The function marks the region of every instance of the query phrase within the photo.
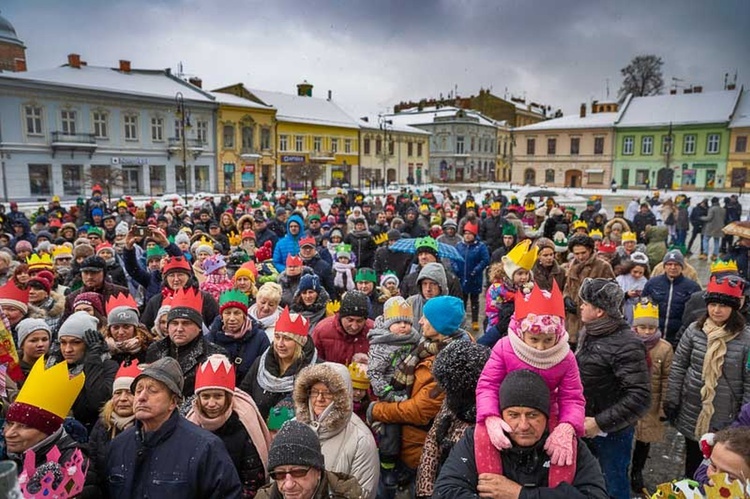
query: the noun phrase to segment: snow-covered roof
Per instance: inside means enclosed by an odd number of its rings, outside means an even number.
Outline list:
[[[359,129],[358,122],[346,113],[332,101],[313,97],[292,95],[278,92],[249,89],[247,90],[263,102],[277,108],[277,113],[276,117],[278,121],[304,123],[316,125],[323,125]]]
[[[216,101],[222,104],[240,107],[245,107],[257,109],[264,109],[269,110],[274,109],[273,106],[261,104],[254,101],[237,96],[233,94],[218,92],[209,92],[210,95],[214,97]]]
[[[743,91],[733,117],[728,128],[750,127],[750,90]]]
[[[427,131],[414,127],[406,125],[388,123],[387,126],[388,131],[393,131],[397,132],[424,135],[431,135],[431,133]],[[360,128],[374,130],[380,130],[380,120],[378,116],[367,116],[368,120],[366,121],[362,119],[358,120],[359,122]],[[390,120],[390,116],[386,116],[385,119]]]
[[[446,118],[455,117],[456,113],[460,111],[464,112],[467,117],[478,119],[478,124],[488,126],[498,126],[497,122],[487,117],[476,111],[467,109],[463,109],[451,106],[446,106],[438,108],[434,106],[422,108],[421,112],[418,108],[413,108],[394,114],[387,115],[386,118],[393,121],[393,126],[409,126],[433,124],[436,118]]]
[[[55,68],[23,72],[0,74],[0,79],[10,79],[22,81],[30,81],[66,87],[78,88],[147,97],[154,97],[174,99],[177,92],[181,92],[186,101],[196,101],[213,102],[212,98],[205,92],[192,85],[177,78],[166,74],[164,70],[144,70],[134,69],[129,72],[124,72],[111,68],[86,65],[76,68],[66,65]]]
[[[633,97],[623,107],[615,124],[618,127],[661,126],[672,124],[677,125],[683,125],[717,123],[727,123],[733,113],[739,94],[738,90],[732,91],[718,91],[712,92],[641,97]]]
[[[520,131],[548,130],[569,129],[605,128],[613,126],[618,113],[611,112],[605,113],[597,113],[588,115],[582,118],[578,115],[572,115],[560,117],[521,127],[515,128],[515,130]]]

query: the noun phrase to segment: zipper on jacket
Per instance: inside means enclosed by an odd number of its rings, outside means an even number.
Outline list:
[[[667,309],[665,317],[664,329],[663,333],[666,338],[668,328],[669,316],[671,309],[673,290],[674,279],[670,279],[670,288],[669,292],[667,305]]]

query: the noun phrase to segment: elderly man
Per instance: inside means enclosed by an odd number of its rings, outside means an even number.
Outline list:
[[[511,448],[499,452],[500,456],[486,456],[492,460],[500,473],[488,473],[478,474],[474,447],[477,436],[474,428],[469,429],[454,447],[441,470],[435,486],[434,498],[474,498],[478,497],[507,498],[545,497],[576,498],[608,498],[600,468],[590,451],[579,439],[576,443],[577,452],[573,465],[560,467],[552,465],[544,449],[548,436],[547,429],[550,407],[550,395],[548,387],[540,375],[529,370],[517,370],[509,373],[501,384],[499,395],[501,413],[504,422],[508,425]]]
[[[363,293],[357,290],[347,291],[342,300],[339,311],[332,316],[321,321],[316,325],[311,334],[319,357],[321,361],[335,362],[346,365],[352,362],[352,357],[358,353],[368,354],[369,344],[367,336],[374,324],[372,320],[368,319],[369,311],[369,298]]]
[[[642,297],[648,297],[659,306],[659,328],[675,349],[678,342],[677,334],[681,327],[681,322],[686,304],[692,294],[701,290],[700,284],[684,276],[683,272],[685,263],[682,253],[678,250],[672,250],[665,255],[662,261],[665,273],[649,279],[642,292]]]
[[[162,498],[241,498],[242,488],[236,469],[221,439],[209,432],[181,417],[177,409],[182,397],[184,379],[178,363],[174,359],[167,357],[150,364],[133,382],[130,388],[134,395],[134,408],[135,424],[116,437],[110,444],[106,467],[111,498],[157,497]]]

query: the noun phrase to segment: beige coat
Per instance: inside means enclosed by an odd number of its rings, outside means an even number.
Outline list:
[[[582,301],[578,295],[581,286],[585,278],[603,278],[614,279],[615,275],[610,264],[597,257],[595,251],[587,261],[580,263],[574,261],[568,269],[567,278],[563,295],[570,298],[575,302],[577,309],[577,314],[566,313],[566,327],[570,337],[569,340],[572,343],[577,343],[577,335],[582,326],[580,319],[580,308]]]
[[[649,353],[651,361],[651,404],[648,413],[636,423],[636,440],[649,443],[664,441],[665,423],[659,419],[663,416],[662,403],[665,397],[668,379],[673,357],[673,351],[671,345],[662,338]]]

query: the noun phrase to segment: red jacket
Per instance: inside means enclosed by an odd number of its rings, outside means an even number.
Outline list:
[[[358,335],[353,336],[346,333],[341,325],[339,313],[338,313],[319,322],[312,331],[312,336],[320,361],[336,362],[345,365],[349,365],[355,353],[363,353],[367,356],[369,349],[369,343],[367,336],[374,323],[371,319],[367,319],[365,325]]]

